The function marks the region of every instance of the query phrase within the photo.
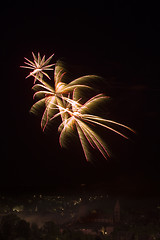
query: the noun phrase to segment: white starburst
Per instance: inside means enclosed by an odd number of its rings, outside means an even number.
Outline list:
[[[23,68],[32,69],[32,73],[31,71],[30,74],[25,78],[31,77],[29,76],[33,76],[35,78],[34,82],[34,84],[37,79],[39,80],[39,81],[43,79],[43,75],[44,75],[49,79],[50,79],[49,75],[44,71],[53,70],[53,68],[50,68],[56,64],[49,64],[48,66],[48,64],[54,55],[53,53],[46,61],[45,58],[45,54],[42,59],[39,52],[37,58],[33,52],[32,53],[34,60],[34,62],[33,62],[30,60],[26,58],[24,59],[28,62],[23,62],[28,66],[20,66]]]

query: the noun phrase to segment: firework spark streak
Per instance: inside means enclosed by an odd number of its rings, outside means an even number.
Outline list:
[[[67,83],[63,82],[63,79],[66,73],[62,63],[60,61],[55,64],[54,78],[54,87],[50,85],[46,82],[43,79],[43,75],[42,77],[35,75],[35,79],[39,81],[40,83],[34,85],[32,89],[35,91],[33,98],[40,98],[40,99],[39,101],[35,103],[31,109],[31,110],[34,114],[39,112],[40,107],[44,105],[45,103],[46,108],[42,117],[41,126],[43,130],[44,131],[47,125],[49,119],[57,112],[57,108],[55,108],[55,104],[57,104],[61,113],[61,117],[63,121],[65,118],[65,114],[60,110],[60,106],[64,107],[66,101],[71,101],[68,97],[70,93],[72,93],[75,88],[91,89],[91,87],[87,85],[87,82],[93,79],[98,77],[94,75],[83,76],[74,80],[67,84]],[[45,99],[43,101],[41,98]]]
[[[95,130],[97,126],[107,129],[119,135],[124,138],[129,139],[123,132],[123,130],[127,130],[133,132],[133,130],[125,125],[111,120],[105,119],[99,116],[90,113],[94,108],[100,105],[109,98],[103,94],[97,94],[84,102],[80,89],[85,93],[86,88],[94,91],[90,85],[94,80],[100,79],[100,77],[95,75],[89,75],[83,76],[66,83],[69,80],[67,76],[67,72],[64,67],[63,63],[59,61],[55,64],[48,64],[54,55],[50,56],[46,61],[44,55],[42,59],[39,52],[37,58],[33,52],[32,54],[35,62],[30,61],[29,59],[25,58],[27,62],[24,63],[28,66],[20,66],[24,68],[31,69],[32,71],[26,78],[30,77],[34,77],[34,85],[32,88],[35,92],[33,96],[34,99],[38,99],[36,103],[32,107],[30,111],[35,114],[39,114],[39,113],[44,107],[45,109],[42,116],[41,123],[41,127],[43,132],[49,124],[47,123],[52,123],[54,119],[60,116],[62,121],[58,128],[58,130],[60,133],[59,141],[61,146],[65,147],[67,138],[72,136],[72,132],[77,132],[86,160],[90,161],[92,157],[91,156],[90,147],[97,149],[106,159],[110,156],[108,148],[106,144],[96,132]],[[45,71],[52,70],[52,65],[55,65],[54,76],[54,84],[48,83],[43,79],[43,75],[47,77],[50,81],[51,79]],[[37,80],[40,83],[36,83]],[[122,130],[117,130],[120,128]]]
[[[90,114],[87,114],[87,111],[94,105],[99,104],[99,101],[104,101],[109,97],[107,97],[102,94],[99,94],[94,97],[82,105],[77,101],[73,100],[70,99],[70,105],[68,104],[67,108],[60,107],[60,111],[66,113],[68,113],[68,119],[61,123],[58,130],[59,130],[60,134],[60,144],[62,147],[65,146],[66,140],[66,138],[71,135],[69,134],[73,131],[74,127],[73,128],[74,125],[77,130],[77,132],[87,161],[91,160],[90,159],[90,153],[88,150],[88,143],[92,148],[97,148],[106,159],[110,156],[109,151],[104,142],[98,134],[90,127],[91,123],[105,128],[118,134],[124,138],[128,139],[128,137],[119,131],[115,129],[114,130],[115,126],[119,126],[120,127],[128,130],[134,132],[132,129],[120,123],[110,120],[104,119],[98,116]],[[58,117],[59,114],[54,115],[50,120],[55,119],[53,118]],[[75,92],[74,90],[73,99],[76,99],[75,94],[76,90]]]
[[[49,79],[50,79],[49,75],[45,72],[44,71],[48,70],[52,70],[54,69],[49,67],[51,67],[55,65],[55,64],[46,65],[50,62],[50,61],[54,55],[54,54],[50,56],[46,61],[45,58],[45,54],[41,60],[41,57],[39,52],[38,55],[38,59],[32,51],[33,59],[34,57],[34,62],[33,62],[30,60],[26,58],[24,59],[28,62],[23,62],[28,66],[20,66],[23,68],[27,68],[33,70],[26,78],[31,77],[29,76],[33,76],[35,78],[34,82],[34,84],[37,79],[40,81],[44,80],[43,79],[43,74]]]

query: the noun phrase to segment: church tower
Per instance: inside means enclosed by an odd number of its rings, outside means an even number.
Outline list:
[[[118,199],[115,204],[114,211],[114,219],[115,223],[119,223],[120,221],[120,204]]]

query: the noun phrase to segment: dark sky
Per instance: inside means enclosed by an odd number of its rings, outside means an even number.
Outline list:
[[[3,77],[2,106],[1,128],[3,133],[2,146],[0,184],[1,189],[6,189],[32,187],[47,188],[51,189],[85,183],[90,185],[98,184],[98,186],[105,185],[113,192],[132,192],[154,194],[159,194],[160,175],[159,150],[159,123],[158,118],[159,106],[158,102],[160,90],[159,86],[160,76],[160,26],[158,6],[129,1],[128,3],[113,1],[109,4],[100,4],[94,3],[90,5],[83,4],[74,6],[68,3],[64,4],[45,1],[45,5],[27,2],[22,4],[14,2],[3,8],[2,33],[3,43],[1,47],[3,63],[2,67],[4,71]],[[33,102],[32,98],[33,92],[31,91],[32,79],[25,79],[27,71],[18,66],[23,65],[24,57],[32,58],[31,51],[36,53],[39,51],[49,57],[53,53],[55,53],[54,62],[61,58],[72,67],[77,76],[85,74],[97,74],[104,77],[106,84],[103,89],[106,94],[111,96],[112,100],[107,109],[110,118],[129,125],[137,131],[137,135],[133,137],[133,141],[126,142],[114,135],[106,136],[114,154],[112,159],[105,161],[100,155],[93,164],[86,163],[81,150],[78,144],[76,150],[66,150],[59,147],[57,128],[53,129],[53,134],[48,135],[41,132],[40,125],[40,120],[29,114],[29,110]]]

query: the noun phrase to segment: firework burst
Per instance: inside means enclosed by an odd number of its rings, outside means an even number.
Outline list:
[[[102,94],[98,94],[86,100],[81,96],[87,97],[84,90],[88,89],[93,90],[93,89],[90,85],[94,80],[99,81],[100,77],[93,75],[88,75],[80,77],[71,81],[67,74],[63,62],[59,61],[55,64],[48,64],[54,55],[50,56],[46,61],[44,55],[42,59],[39,53],[37,58],[33,52],[34,63],[26,58],[27,62],[24,63],[28,66],[21,66],[25,68],[32,69],[32,71],[27,77],[34,77],[34,85],[32,89],[35,91],[33,98],[38,99],[36,103],[32,107],[30,111],[35,114],[39,114],[42,108],[44,108],[41,121],[41,127],[44,132],[49,123],[51,123],[56,118],[60,116],[62,121],[58,128],[60,134],[59,141],[61,146],[65,147],[68,137],[71,138],[74,131],[78,136],[87,162],[91,160],[91,155],[90,148],[98,149],[100,152],[106,159],[110,156],[108,148],[100,135],[96,133],[96,126],[102,127],[119,135],[124,138],[129,139],[123,132],[123,130],[134,132],[132,129],[120,123],[100,117],[91,113],[93,109],[100,105],[110,98]],[[52,65],[55,65],[54,74],[54,83],[48,82],[42,78],[45,76],[50,80],[51,80],[49,76],[45,71],[52,70]],[[80,90],[84,91],[82,95]],[[37,80],[40,83],[36,83]]]
[[[52,64],[48,65],[48,64],[54,55],[54,54],[50,56],[46,61],[45,58],[45,54],[42,59],[39,52],[37,58],[33,52],[32,53],[34,60],[34,62],[26,58],[24,59],[28,62],[23,62],[28,66],[22,66],[20,67],[30,69],[33,71],[25,78],[31,77],[29,76],[33,76],[34,78],[34,84],[38,79],[41,83],[43,79],[43,75],[44,75],[49,79],[50,79],[49,75],[44,71],[53,70],[53,68],[50,68],[56,64]]]
[[[100,126],[109,130],[119,135],[124,138],[129,139],[125,134],[122,133],[123,129],[134,132],[135,131],[127,126],[117,122],[109,120],[103,118],[92,114],[88,114],[92,107],[94,107],[100,103],[105,101],[109,98],[103,94],[99,94],[95,96],[90,99],[84,104],[80,104],[79,101],[81,99],[77,99],[77,88],[73,93],[73,99],[67,100],[68,104],[65,108],[60,106],[62,112],[65,114],[66,118],[60,125],[58,129],[60,133],[60,146],[65,147],[68,137],[72,136],[72,132],[76,129],[76,131],[79,137],[80,142],[82,146],[85,157],[87,161],[91,161],[91,155],[89,150],[89,146],[100,151],[100,152],[106,159],[110,156],[108,146],[107,148],[106,144],[96,132],[93,126]],[[51,120],[60,115],[60,113],[56,113],[50,120]],[[121,128],[121,131],[116,130],[117,126]]]
[[[31,76],[34,77],[34,84],[36,81],[40,82],[35,84],[32,89],[36,92],[33,97],[39,99],[31,108],[31,112],[35,114],[39,113],[39,111],[45,104],[45,110],[43,114],[41,122],[41,126],[44,132],[50,118],[57,112],[57,108],[55,106],[59,106],[59,111],[61,114],[62,121],[67,118],[64,113],[60,107],[64,107],[66,103],[64,102],[69,101],[69,97],[72,93],[75,88],[91,89],[88,83],[96,79],[96,80],[101,78],[94,75],[89,75],[83,76],[73,80],[69,83],[65,83],[70,80],[67,76],[67,72],[65,69],[63,62],[59,61],[55,64],[47,65],[50,61],[54,55],[50,56],[45,62],[45,55],[42,59],[38,52],[38,59],[33,52],[32,54],[35,62],[30,61],[29,59],[25,58],[29,63],[25,62],[28,66],[21,66],[25,68],[34,69],[27,77],[27,78]],[[54,76],[54,82],[53,86],[45,81],[43,79],[43,75],[50,79],[47,73],[43,72],[46,70],[53,70],[51,66],[55,65]],[[66,98],[63,97],[66,96]]]

